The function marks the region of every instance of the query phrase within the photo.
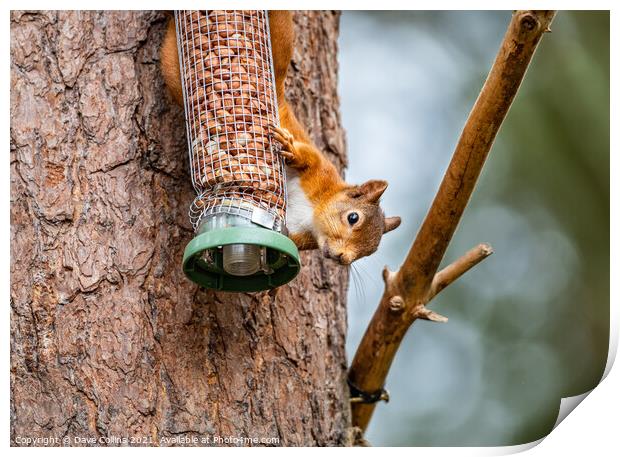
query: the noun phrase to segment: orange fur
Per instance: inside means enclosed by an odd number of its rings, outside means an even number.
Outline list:
[[[385,218],[379,206],[379,198],[387,186],[386,181],[370,181],[361,186],[351,186],[342,179],[334,165],[315,147],[304,129],[295,116],[286,99],[284,91],[287,72],[293,52],[294,38],[294,25],[291,11],[269,11],[269,20],[281,132],[292,138],[283,144],[283,153],[288,165],[299,172],[300,186],[314,209],[314,229],[310,232],[293,233],[289,235],[300,249],[312,249],[321,248],[325,256],[338,260],[342,263],[348,264],[360,257],[370,254],[376,250],[382,234],[395,228],[400,224],[400,218]],[[168,23],[161,51],[161,64],[163,77],[175,102],[182,104],[183,98],[174,20]],[[358,227],[351,227],[346,218],[353,211],[360,212],[360,223]]]
[[[160,51],[160,65],[163,77],[169,92],[177,104],[183,106],[183,100],[182,85],[180,71],[179,57],[177,45],[175,24],[174,17],[168,20],[166,32]]]

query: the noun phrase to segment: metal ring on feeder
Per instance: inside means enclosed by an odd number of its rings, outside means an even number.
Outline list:
[[[265,10],[204,10],[200,11],[174,11],[178,44],[192,182],[198,195],[190,207],[190,221],[198,234],[186,247],[183,263],[185,272],[194,282],[209,288],[237,291],[256,291],[276,287],[293,279],[300,269],[299,254],[293,242],[285,236],[286,208],[287,195],[285,167],[269,129],[270,124],[279,125],[268,17]]]

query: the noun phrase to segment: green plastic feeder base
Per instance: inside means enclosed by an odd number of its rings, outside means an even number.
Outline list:
[[[251,227],[232,227],[218,228],[200,233],[189,242],[185,249],[183,260],[183,269],[188,278],[194,282],[206,288],[225,291],[244,292],[252,292],[271,289],[287,283],[297,276],[300,269],[299,253],[294,243],[286,236],[278,232],[263,228],[253,226]],[[265,251],[264,268],[253,274],[242,276],[236,276],[225,271],[224,262],[223,247],[231,245],[250,245],[264,247]]]

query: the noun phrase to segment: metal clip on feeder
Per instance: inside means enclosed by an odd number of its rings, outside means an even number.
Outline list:
[[[184,273],[194,282],[207,288],[241,292],[265,290],[287,283],[296,276],[300,268],[299,253],[294,243],[286,236],[285,222],[287,197],[285,168],[277,149],[279,145],[269,135],[269,124],[279,125],[267,11],[204,10],[200,11],[175,11],[175,15],[192,181],[198,195],[190,207],[190,219],[197,234],[186,247],[183,260]]]

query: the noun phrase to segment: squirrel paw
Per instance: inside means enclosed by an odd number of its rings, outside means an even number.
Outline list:
[[[292,134],[287,130],[283,128],[278,127],[270,123],[269,127],[270,127],[273,138],[277,141],[282,145],[282,149],[280,151],[281,156],[282,156],[287,164],[291,166],[295,166],[298,156],[294,143],[294,138]]]

